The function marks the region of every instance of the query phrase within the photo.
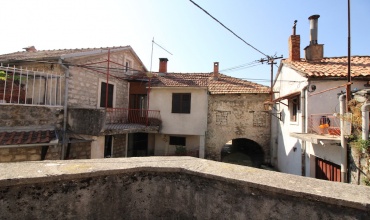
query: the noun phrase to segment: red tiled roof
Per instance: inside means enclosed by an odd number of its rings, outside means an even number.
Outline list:
[[[348,72],[348,67],[347,69],[348,61],[347,57],[333,57],[331,58],[323,58],[322,60],[313,62],[308,62],[304,59],[301,59],[301,61],[295,61],[283,60],[282,63],[302,73],[307,77],[346,77]],[[351,56],[351,71],[352,77],[370,76],[370,56]]]
[[[47,50],[39,50],[32,52],[21,51],[7,54],[0,55],[0,61],[5,61],[30,60],[50,58],[58,58],[63,55],[71,54],[76,53],[90,52],[91,51],[102,50],[113,49],[128,48],[131,46],[120,46],[116,47],[94,48],[69,49]]]
[[[211,94],[225,94],[248,93],[269,93],[269,87],[263,85],[240,79],[232,77],[222,74],[220,74],[217,80],[213,78],[213,73],[160,73],[162,74],[157,74],[152,78],[151,85],[153,87],[206,87]]]
[[[46,130],[48,131],[25,131],[15,132],[17,131],[9,132],[0,132],[0,145],[12,145],[29,144],[48,143],[53,140],[56,139],[56,135],[55,131],[51,130]]]

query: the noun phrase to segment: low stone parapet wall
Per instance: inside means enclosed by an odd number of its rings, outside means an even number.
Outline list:
[[[189,157],[146,157],[144,158],[119,158],[61,161],[49,161],[10,163],[3,164],[0,168],[0,219],[370,219],[370,192],[369,187],[338,183],[291,175],[236,165]]]

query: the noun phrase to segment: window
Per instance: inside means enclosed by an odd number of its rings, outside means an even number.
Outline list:
[[[127,59],[126,60],[124,65],[125,73],[131,74],[132,73],[131,69],[132,71],[132,61]]]
[[[289,105],[290,117],[290,121],[295,122],[297,121],[297,115],[299,108],[300,103],[299,102],[299,96],[296,96],[296,97],[289,99]]]
[[[101,82],[100,97],[100,107],[104,107],[113,108],[113,104],[114,90],[114,85],[108,83],[108,101],[106,101],[107,95],[106,90],[107,92],[107,84],[105,82]],[[106,105],[107,102],[107,107]]]
[[[174,136],[170,136],[169,144],[172,145],[182,146],[186,146],[186,138],[184,137]]]
[[[191,93],[173,93],[172,96],[172,113],[185,113],[189,114],[190,113],[191,103]]]

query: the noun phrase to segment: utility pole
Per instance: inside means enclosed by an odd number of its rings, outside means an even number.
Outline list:
[[[275,60],[280,59],[284,58],[283,57],[282,55],[279,57],[278,58],[275,54],[274,56],[268,56],[266,60],[266,58],[262,58],[258,61],[262,63],[267,62],[267,64],[270,64],[271,68],[271,73],[270,90],[270,101],[274,100],[273,99],[273,68],[274,64],[278,64],[275,61]]]
[[[350,16],[350,0],[348,0],[348,64],[347,81],[346,93],[347,105],[347,111],[349,111],[349,104],[348,106],[350,99],[351,101],[351,83],[352,85],[351,78],[351,39]]]

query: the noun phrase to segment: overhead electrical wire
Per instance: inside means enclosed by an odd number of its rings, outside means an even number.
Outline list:
[[[99,73],[101,72],[97,70],[106,70],[107,68],[108,67],[100,66],[84,65],[68,63],[69,66],[72,66],[89,69],[93,71],[98,71]],[[242,67],[243,69],[250,68],[261,64],[256,63],[259,61],[252,61],[252,62],[245,64],[240,65],[222,70],[219,72],[224,72],[230,69],[234,69],[238,67]],[[264,79],[248,78],[244,78],[234,77],[236,78],[244,80],[253,81],[268,82],[271,80],[269,79]],[[57,62],[44,61],[28,60],[19,60],[21,61],[39,63],[56,64],[60,64]],[[126,70],[125,65],[124,68],[117,68],[111,67],[110,70],[116,73],[121,73]],[[277,80],[277,82],[296,82],[300,83],[305,81],[287,80]],[[145,73],[143,71],[128,67],[128,69],[132,71],[136,71],[141,73]],[[112,77],[119,79],[124,79],[124,77],[121,77],[112,75]],[[191,79],[181,79],[184,80],[193,80]]]
[[[191,0],[188,0],[192,3],[208,15],[222,26],[230,32],[235,36],[242,41],[247,45],[254,49],[255,50],[268,58],[270,58],[270,56],[266,55],[266,54],[259,50],[258,49],[247,42],[242,38],[239,36],[229,28],[226,26],[221,22],[200,6],[198,4]]]
[[[219,71],[222,72],[228,72],[241,70],[247,68],[253,67],[261,64],[257,61],[252,61],[252,62],[244,64],[243,64],[236,66],[228,68],[221,70]]]

